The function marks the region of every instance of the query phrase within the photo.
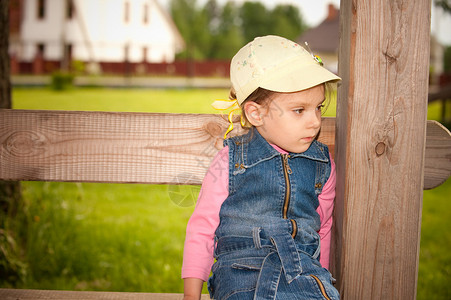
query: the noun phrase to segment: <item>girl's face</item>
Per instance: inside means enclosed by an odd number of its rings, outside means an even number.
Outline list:
[[[270,101],[269,105],[257,105],[261,122],[254,125],[259,132],[269,143],[274,144],[288,152],[297,153],[301,153],[306,151],[319,133],[321,125],[321,111],[325,98],[325,94],[324,85],[322,84],[306,90],[290,93],[275,93]]]

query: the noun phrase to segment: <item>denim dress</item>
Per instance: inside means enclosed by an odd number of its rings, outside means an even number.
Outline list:
[[[323,268],[319,262],[320,248],[320,238],[318,232],[320,228],[320,218],[316,210],[319,205],[318,197],[330,175],[331,169],[328,147],[315,140],[306,152],[281,154],[268,143],[254,128],[246,134],[228,139],[224,142],[229,148],[229,195],[222,205],[219,213],[220,223],[215,233],[215,262],[208,283],[209,295],[214,299],[339,299],[339,295],[332,283],[333,279],[328,270]]]

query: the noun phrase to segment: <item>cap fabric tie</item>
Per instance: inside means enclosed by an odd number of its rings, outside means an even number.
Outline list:
[[[229,126],[227,130],[224,135],[224,139],[226,139],[228,133],[233,130],[234,126],[233,125],[233,116],[234,112],[241,109],[238,103],[237,99],[227,100],[222,99],[218,99],[212,103],[213,108],[217,110],[226,110],[231,109],[231,110],[228,115]],[[245,123],[243,118],[241,114],[240,122],[243,127],[245,126]]]

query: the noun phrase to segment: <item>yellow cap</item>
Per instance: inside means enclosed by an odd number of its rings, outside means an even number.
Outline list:
[[[240,104],[252,93],[259,87],[278,92],[295,92],[307,89],[326,82],[342,80],[337,76],[323,67],[315,56],[298,44],[285,38],[272,35],[257,37],[238,51],[236,55],[232,58],[230,70],[231,82],[237,96],[237,101]]]

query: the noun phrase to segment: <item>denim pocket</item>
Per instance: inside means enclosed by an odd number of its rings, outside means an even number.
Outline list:
[[[233,296],[241,299],[240,295],[243,293],[247,294],[255,290],[258,278],[264,257],[250,257],[248,258],[240,258],[216,262],[212,269],[213,275],[209,281],[209,286],[210,292],[214,299],[228,299]]]
[[[231,267],[235,269],[252,270],[260,271],[263,261],[263,258],[242,258],[244,259],[239,259],[235,262],[231,264]]]

